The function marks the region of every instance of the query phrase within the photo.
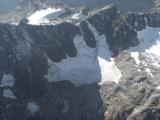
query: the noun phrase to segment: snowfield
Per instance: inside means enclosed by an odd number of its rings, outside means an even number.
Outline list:
[[[46,76],[49,81],[49,82],[63,80],[69,80],[76,85],[80,85],[92,83],[97,82],[101,84],[107,81],[114,82],[118,84],[118,82],[121,76],[121,72],[116,66],[113,58],[111,58],[112,54],[109,49],[107,44],[105,35],[99,35],[99,34],[95,28],[90,24],[88,23],[89,28],[93,33],[97,42],[97,48],[94,48],[94,49],[87,46],[82,36],[76,35],[74,38],[74,44],[76,48],[78,53],[77,57],[67,57],[67,59],[64,59],[60,62],[59,63],[53,62],[48,58],[49,66],[50,66],[48,70],[48,75]]]
[[[50,67],[48,70],[48,74],[47,77],[50,82],[54,81],[65,80],[69,80],[76,85],[88,84],[90,83],[97,82],[99,81],[101,77],[101,73],[99,65],[97,64],[98,62],[96,58],[96,50],[94,49],[89,48],[85,43],[82,36],[76,35],[74,39],[74,43],[77,49],[78,54],[77,57],[67,57],[67,59],[64,59],[60,62],[59,63],[53,62],[49,59],[48,59]]]
[[[37,11],[27,18],[29,22],[28,23],[28,24],[37,25],[44,25],[48,24],[50,25],[54,25],[64,22],[71,22],[76,21],[81,18],[85,17],[85,15],[83,15],[82,11],[75,11],[77,12],[70,10],[72,11],[69,11],[63,8],[49,8],[51,7],[45,9],[41,9]]]

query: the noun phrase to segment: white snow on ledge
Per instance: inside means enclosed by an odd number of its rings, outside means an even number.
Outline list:
[[[55,14],[55,18],[56,17],[58,16],[58,12],[62,11],[63,10],[59,8],[55,9],[57,8],[46,8],[48,9],[44,9],[37,11],[28,18],[29,22],[29,24],[38,25],[43,23],[47,23],[49,21],[46,19],[44,19],[44,17],[50,14]]]
[[[84,40],[83,36],[76,35],[74,38],[74,44],[76,48],[78,53],[76,57],[68,57],[59,62],[60,63],[53,62],[48,58],[49,67],[48,71],[48,75],[46,76],[49,82],[65,80],[68,80],[75,84],[76,86],[98,82],[101,84],[107,81],[112,82],[118,83],[121,76],[121,72],[116,66],[113,58],[111,58],[112,54],[109,49],[107,44],[105,35],[100,35],[97,31],[92,25],[88,23],[89,27],[89,28],[93,33],[97,42],[97,48],[94,49],[87,46]]]

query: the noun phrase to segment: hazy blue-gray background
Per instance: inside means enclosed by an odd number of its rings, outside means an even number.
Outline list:
[[[135,10],[146,10],[148,9],[153,5],[154,1],[155,0],[0,0],[0,10],[1,12],[4,11],[11,9],[12,9],[21,2],[39,2],[39,1],[43,2],[50,1],[59,3],[66,4],[74,6],[86,6],[90,8],[94,8],[102,6],[106,4],[114,3],[115,4],[123,11],[130,10],[130,11]]]

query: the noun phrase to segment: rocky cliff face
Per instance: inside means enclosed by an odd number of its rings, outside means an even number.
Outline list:
[[[1,82],[0,89],[0,99],[1,103],[0,110],[0,119],[14,120],[155,120],[160,119],[160,106],[159,83],[160,85],[159,75],[160,57],[157,51],[159,50],[160,15],[158,12],[148,13],[120,13],[115,6],[107,6],[103,8],[89,12],[83,19],[76,22],[69,22],[63,21],[57,24],[52,24],[34,25],[30,24],[25,21],[21,21],[18,25],[0,23],[0,78]]]

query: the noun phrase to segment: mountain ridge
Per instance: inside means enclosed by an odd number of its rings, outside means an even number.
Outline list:
[[[2,23],[0,25],[0,71],[1,87],[2,91],[0,95],[2,105],[0,109],[7,111],[0,114],[0,119],[17,120],[90,120],[146,120],[151,119],[155,120],[160,118],[159,113],[160,98],[159,93],[159,70],[160,60],[158,55],[153,51],[158,48],[159,42],[154,42],[159,39],[160,14],[158,12],[144,13],[121,13],[116,7],[111,5],[98,10],[81,21],[77,24],[70,22],[63,22],[59,24],[35,25],[30,24],[22,20],[18,25]],[[148,47],[144,46],[144,50],[139,51],[140,45],[145,41],[151,41]],[[145,37],[146,33],[151,36],[151,40],[146,38]],[[146,51],[146,50],[155,48],[154,50]],[[154,35],[154,40],[152,37],[150,34]]]

